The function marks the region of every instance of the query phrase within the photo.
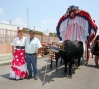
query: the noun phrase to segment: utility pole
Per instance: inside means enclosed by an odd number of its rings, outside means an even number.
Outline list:
[[[35,30],[35,25],[34,27],[34,32]]]
[[[48,39],[47,38],[47,42],[49,42],[49,35],[48,28],[46,34],[46,35]]]
[[[48,28],[47,31],[48,33]]]
[[[54,41],[54,31],[53,33],[53,43]]]
[[[29,12],[29,9],[27,7],[27,27],[29,30],[29,14],[28,16]]]
[[[11,20],[9,21],[10,23],[11,26]]]

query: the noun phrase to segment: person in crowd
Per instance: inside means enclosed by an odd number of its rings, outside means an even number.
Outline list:
[[[10,75],[9,78],[12,79],[16,79],[17,80],[26,78],[28,75],[27,67],[25,55],[25,43],[26,37],[23,36],[23,29],[21,26],[20,29],[19,27],[17,31],[18,35],[13,39],[12,45],[11,43],[12,47],[12,51],[13,59],[11,63]]]
[[[93,59],[93,55],[94,45],[94,39],[91,43],[90,47],[91,51],[91,55]]]
[[[26,57],[27,67],[29,74],[28,79],[32,78],[33,74],[32,76],[32,68],[33,66],[34,79],[37,80],[38,80],[38,73],[37,62],[37,58],[41,51],[42,46],[38,38],[35,37],[35,31],[33,30],[29,30],[29,37],[27,37],[25,47]],[[31,67],[31,65],[32,65],[32,66]]]
[[[45,48],[46,44],[44,41],[42,44],[41,55],[43,58],[44,56],[44,52],[47,50]]]
[[[95,62],[95,66],[98,67],[99,67],[98,61],[99,55],[99,36],[98,34],[94,42],[94,49],[93,53],[95,56],[95,60],[94,58]]]

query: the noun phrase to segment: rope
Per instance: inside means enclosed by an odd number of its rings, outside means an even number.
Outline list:
[[[50,53],[51,51],[56,52],[60,52],[58,50],[54,51],[56,50],[52,50],[51,48],[47,51],[49,51],[49,54],[45,57],[49,57],[47,59],[46,67],[44,73],[44,77],[43,82],[42,80],[43,86],[46,82],[45,83],[46,80],[46,75],[48,63],[48,61],[50,58]]]

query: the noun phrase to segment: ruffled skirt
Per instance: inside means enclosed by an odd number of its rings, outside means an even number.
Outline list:
[[[23,49],[16,49],[14,55],[14,57],[11,64],[10,75],[9,77],[15,79],[23,79],[27,77],[28,75],[27,67],[25,54],[25,50]]]

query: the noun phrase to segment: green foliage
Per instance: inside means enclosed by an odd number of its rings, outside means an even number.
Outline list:
[[[49,33],[49,36],[53,36],[57,37],[57,34],[55,33]]]
[[[24,28],[24,33],[28,33],[29,30],[26,28]]]
[[[39,31],[35,31],[35,34],[38,35],[43,35],[43,33]]]
[[[43,32],[37,31],[35,31],[35,34],[38,35],[43,35]],[[57,34],[56,33],[52,34],[54,33],[49,33],[49,36],[53,36],[57,37]]]

